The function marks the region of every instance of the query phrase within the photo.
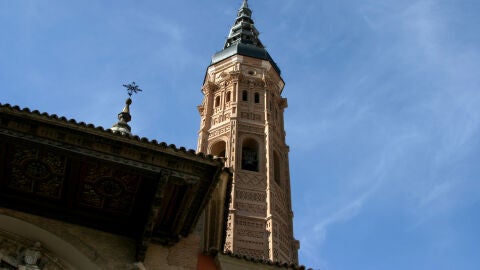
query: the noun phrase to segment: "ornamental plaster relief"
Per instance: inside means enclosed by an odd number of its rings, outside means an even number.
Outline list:
[[[217,85],[217,86],[227,83],[226,85],[228,85],[233,81],[239,80],[242,75],[241,73],[235,70],[234,71],[234,67],[229,67],[231,68],[225,69],[220,73],[217,73],[215,77],[215,82]]]
[[[210,92],[213,92],[218,89],[218,86],[214,83],[210,81],[205,81],[207,82],[203,85],[202,90],[203,93],[206,94]]]
[[[227,124],[224,125],[211,130],[208,135],[208,139],[210,140],[215,138],[226,134],[230,132],[231,130],[231,125]]]
[[[225,114],[217,116],[212,117],[212,126],[213,126],[226,122],[230,120],[230,114],[228,113],[226,114]]]
[[[74,268],[69,267],[65,262],[44,248],[40,242],[36,242],[22,238],[14,234],[3,231],[0,230],[0,270],[69,270]]]

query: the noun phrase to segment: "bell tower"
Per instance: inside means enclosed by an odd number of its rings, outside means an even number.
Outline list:
[[[206,73],[202,91],[204,95],[203,102],[198,108],[201,118],[197,151],[225,158],[225,164],[233,169],[233,183],[224,251],[256,258],[289,263],[298,263],[298,255],[299,242],[293,237],[293,216],[291,200],[288,153],[290,148],[286,145],[283,117],[284,110],[287,106],[287,99],[282,97],[284,82],[280,75],[280,70],[259,39],[259,34],[251,17],[252,13],[247,1],[244,0],[222,50],[214,55]]]

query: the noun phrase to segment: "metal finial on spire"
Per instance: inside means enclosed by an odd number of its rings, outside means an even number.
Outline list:
[[[131,121],[130,106],[132,102],[131,96],[133,95],[143,91],[135,83],[135,82],[130,83],[132,84],[124,84],[123,87],[125,87],[129,96],[130,97],[126,99],[125,106],[122,111],[122,112],[118,114],[118,122],[112,126],[111,130],[116,133],[119,133],[123,135],[127,135],[125,134],[131,135],[131,127],[127,123]]]
[[[248,8],[248,1],[246,0],[244,0],[241,8]]]
[[[123,87],[125,87],[127,91],[129,96],[130,96],[131,98],[132,94],[137,94],[137,92],[142,92],[142,88],[141,90],[135,82],[130,83],[132,84],[123,84]]]

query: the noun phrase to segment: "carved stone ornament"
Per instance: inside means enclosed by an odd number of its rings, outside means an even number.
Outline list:
[[[41,245],[39,242],[35,242],[33,246],[27,249],[26,250],[24,255],[23,258],[25,264],[24,267],[26,269],[32,269],[32,270],[36,269],[40,269],[38,266],[39,261],[42,256],[41,249]]]
[[[208,81],[203,85],[202,90],[205,94],[207,93],[216,91],[219,87],[219,86],[215,84],[215,83],[211,81]]]
[[[56,257],[47,250],[43,248],[40,242],[36,242],[25,239],[13,234],[0,230],[0,270],[64,270],[71,269],[60,259]]]

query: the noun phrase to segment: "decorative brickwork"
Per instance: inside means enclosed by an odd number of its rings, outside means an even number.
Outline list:
[[[288,147],[285,142],[285,132],[283,126],[283,112],[287,105],[286,99],[281,97],[284,83],[277,70],[270,61],[235,54],[223,61],[212,64],[207,71],[206,80],[202,88],[204,98],[199,108],[201,120],[197,151],[226,158],[226,166],[233,168],[233,188],[224,251],[255,258],[294,263],[298,263],[297,255],[298,243],[293,236],[293,231],[288,162]]]
[[[197,151],[226,158],[225,164],[233,169],[233,187],[225,246],[225,251],[261,259],[294,263],[298,262],[297,254],[298,243],[293,236],[292,211],[290,193],[290,179],[288,165],[288,147],[285,142],[285,133],[283,119],[284,109],[288,106],[287,99],[282,97],[284,82],[280,75],[280,70],[268,53],[258,37],[259,33],[255,26],[251,17],[252,13],[247,1],[243,1],[234,24],[230,31],[223,50],[213,56],[212,63],[208,69],[202,89],[204,97],[202,103],[198,108],[201,117]]]

